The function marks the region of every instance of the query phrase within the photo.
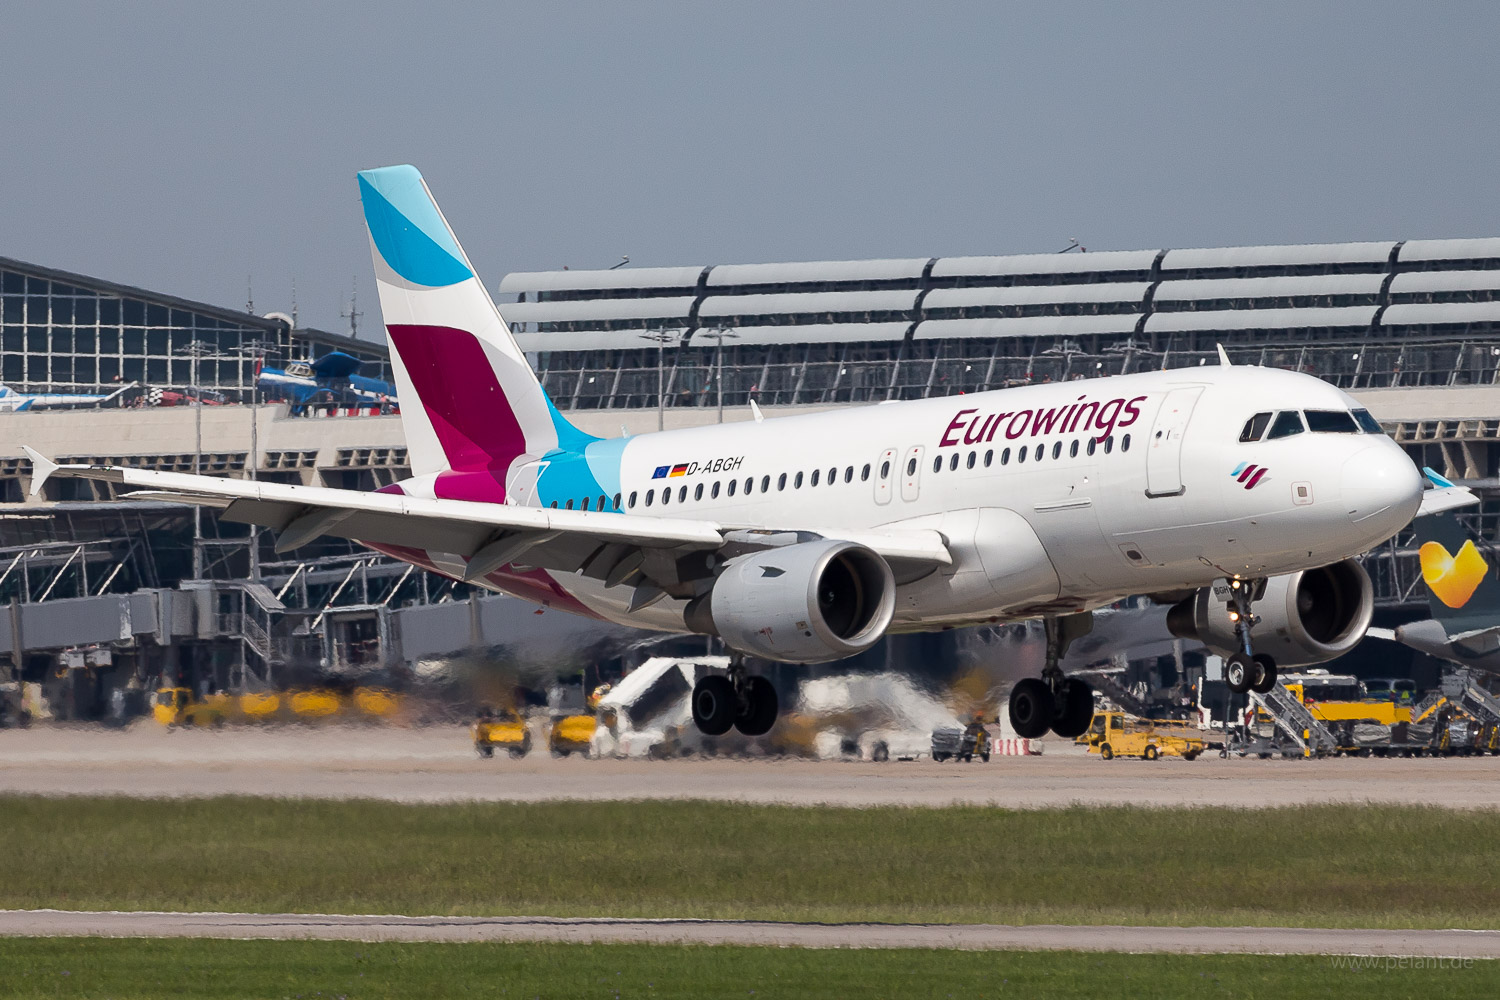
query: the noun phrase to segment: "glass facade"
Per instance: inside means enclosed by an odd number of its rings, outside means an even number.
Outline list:
[[[313,331],[292,331],[285,322],[227,310],[0,257],[0,382],[24,391],[92,392],[130,383],[169,388],[204,387],[236,400],[245,398],[254,385],[258,361],[277,366],[340,349],[366,361],[362,374],[387,378],[386,354],[379,345],[356,343],[344,337]]]

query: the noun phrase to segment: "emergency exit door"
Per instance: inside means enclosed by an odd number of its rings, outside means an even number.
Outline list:
[[[1184,491],[1181,470],[1182,440],[1194,408],[1203,390],[1201,385],[1170,390],[1167,394],[1158,412],[1151,432],[1147,454],[1147,496],[1155,498],[1181,495]]]

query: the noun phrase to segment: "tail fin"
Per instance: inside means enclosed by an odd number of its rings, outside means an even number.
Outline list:
[[[358,175],[364,214],[371,241],[376,277],[413,474],[417,477],[454,471],[480,473],[503,488],[508,470],[522,457],[538,458],[556,449],[579,450],[592,438],[575,429],[553,407],[415,167],[403,165],[362,171]]]
[[[1458,514],[1442,513],[1419,518],[1414,521],[1422,575],[1429,592],[1429,605],[1432,617],[1439,622],[1450,637],[1500,624],[1500,555],[1493,545],[1467,529]]]

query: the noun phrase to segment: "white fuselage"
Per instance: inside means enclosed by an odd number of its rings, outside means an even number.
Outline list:
[[[942,533],[955,557],[952,567],[904,575],[898,563],[895,629],[924,629],[1089,609],[1129,596],[1202,587],[1223,576],[1269,576],[1324,565],[1365,552],[1406,525],[1417,510],[1423,485],[1419,473],[1399,446],[1380,433],[1304,433],[1242,444],[1241,429],[1254,413],[1288,410],[1357,410],[1360,405],[1338,389],[1307,375],[1249,367],[1204,367],[1026,387],[648,434],[590,445],[580,462],[589,475],[576,478],[579,507],[588,492],[619,493],[622,516],[708,519],[732,528],[810,528],[835,538],[842,531],[932,529]],[[681,630],[683,602],[669,600],[630,614],[630,588],[608,588],[581,575],[551,573],[556,583],[601,617],[646,628]],[[560,462],[524,503],[569,504],[567,462]]]

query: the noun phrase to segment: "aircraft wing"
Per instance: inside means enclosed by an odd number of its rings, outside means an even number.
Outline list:
[[[809,529],[777,531],[738,528],[703,519],[626,516],[615,513],[516,506],[242,480],[110,466],[58,465],[28,447],[24,449],[33,462],[32,495],[53,475],[113,482],[142,488],[128,496],[220,508],[223,520],[262,526],[278,532],[277,551],[288,551],[324,535],[461,557],[453,573],[471,581],[511,564],[586,574],[613,585],[635,576],[636,571],[666,587],[676,582],[676,558],[690,553],[765,548],[818,536],[862,543],[893,562],[933,567],[952,563],[944,536],[932,530],[824,532]]]
[[[1420,506],[1415,516],[1422,517],[1478,503],[1481,499],[1467,487],[1456,485],[1431,469],[1424,467],[1422,471],[1434,488],[1423,491]]]

